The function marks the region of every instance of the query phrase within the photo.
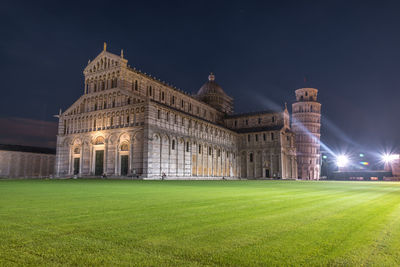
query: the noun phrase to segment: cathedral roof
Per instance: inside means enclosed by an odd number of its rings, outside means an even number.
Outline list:
[[[257,111],[253,112],[239,113],[228,115],[226,117],[227,119],[243,117],[259,115],[268,114],[279,113],[285,111],[283,110],[275,110],[269,109],[271,110],[267,110]]]
[[[280,130],[285,126],[281,125],[275,125],[271,126],[267,126],[257,127],[246,128],[234,129],[237,133],[251,133],[255,132],[272,131]]]
[[[197,96],[201,97],[202,96],[214,94],[223,96],[227,97],[227,94],[223,91],[222,87],[218,85],[215,81],[215,76],[212,72],[208,77],[208,81],[198,90],[197,95]]]

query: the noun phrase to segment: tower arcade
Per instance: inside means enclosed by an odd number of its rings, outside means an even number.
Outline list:
[[[292,104],[292,129],[295,134],[297,155],[298,171],[298,178],[310,180],[318,180],[320,176],[320,143],[321,111],[321,104],[317,100],[318,90],[313,88],[303,88],[295,90],[296,98],[296,102]]]

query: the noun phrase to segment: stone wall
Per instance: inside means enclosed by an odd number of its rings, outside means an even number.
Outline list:
[[[286,109],[284,111],[278,112],[262,112],[254,114],[242,114],[234,115],[230,116],[224,120],[225,126],[230,129],[235,130],[247,128],[266,127],[272,127],[282,125],[286,127],[290,127],[290,122],[289,115]]]
[[[146,178],[153,179],[159,179],[163,173],[168,177],[174,177],[178,178],[189,177],[205,179],[219,178],[226,177],[237,178],[239,171],[236,142],[237,134],[225,128],[185,113],[178,110],[172,109],[160,103],[151,102],[149,106],[145,132],[145,146],[147,149],[147,153],[144,157],[148,160],[147,165]]]
[[[0,178],[35,178],[48,177],[54,174],[54,169],[55,155],[49,154],[34,153],[26,152],[12,151],[0,150]]]
[[[239,151],[241,158],[241,177],[246,178],[276,178],[289,179],[297,178],[297,170],[296,151],[294,138],[294,134],[289,129],[282,126],[281,130],[267,130],[254,132],[242,133],[239,140]]]

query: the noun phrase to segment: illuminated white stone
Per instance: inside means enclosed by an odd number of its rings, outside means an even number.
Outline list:
[[[181,179],[262,178],[297,178],[297,165],[295,139],[290,126],[290,115],[285,107],[280,111],[271,111],[233,115],[233,100],[215,83],[215,75],[210,74],[209,81],[213,86],[203,86],[200,95],[190,95],[152,77],[129,67],[125,58],[111,53],[104,49],[94,60],[90,61],[84,70],[85,82],[82,96],[59,116],[59,126],[57,142],[56,172],[57,176],[70,176],[77,172],[79,176],[94,176],[96,172],[96,155],[103,160],[102,170],[108,177],[137,176],[146,179],[160,179],[163,174],[169,179]],[[124,175],[124,166],[128,167]],[[128,157],[128,164],[124,163]]]

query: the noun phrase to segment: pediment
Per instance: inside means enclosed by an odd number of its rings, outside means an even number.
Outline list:
[[[94,60],[90,61],[84,70],[84,74],[87,75],[87,74],[100,72],[122,67],[126,67],[127,65],[128,60],[124,59],[123,57],[109,52],[105,50],[103,50]]]

